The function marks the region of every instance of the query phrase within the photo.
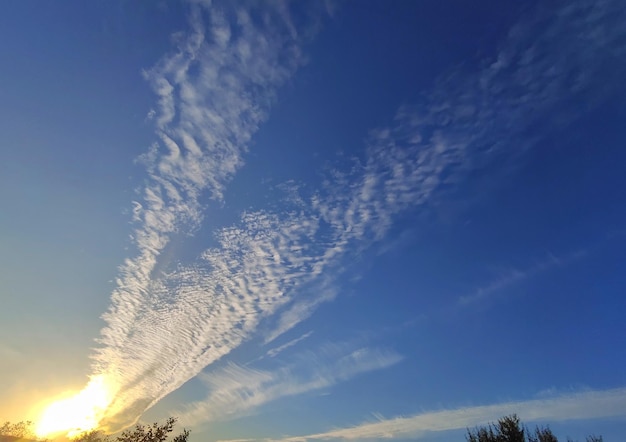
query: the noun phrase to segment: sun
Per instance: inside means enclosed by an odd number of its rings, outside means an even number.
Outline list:
[[[65,433],[69,438],[86,431],[96,429],[105,411],[111,402],[112,395],[104,377],[100,375],[92,377],[86,387],[77,394],[51,403],[43,412],[36,425],[35,432],[38,437],[47,437],[61,433]]]

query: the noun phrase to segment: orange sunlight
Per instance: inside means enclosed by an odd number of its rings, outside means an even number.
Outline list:
[[[96,429],[105,411],[112,399],[112,393],[103,376],[99,375],[92,378],[84,389],[75,395],[56,401],[47,406],[36,423],[35,433],[39,437],[49,437],[63,432],[69,437],[74,437],[85,431]]]

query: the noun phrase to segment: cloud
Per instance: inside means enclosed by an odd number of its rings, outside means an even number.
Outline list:
[[[482,68],[476,71],[456,70],[440,78],[419,104],[399,107],[392,125],[374,130],[368,135],[365,159],[354,159],[348,169],[330,171],[320,190],[310,198],[310,206],[330,239],[320,266],[349,254],[356,254],[384,238],[397,217],[408,210],[430,207],[445,195],[458,191],[470,175],[482,173],[495,164],[500,171],[510,171],[519,165],[522,155],[537,144],[550,131],[560,130],[581,116],[583,110],[571,101],[583,102],[590,106],[600,102],[620,85],[619,72],[626,74],[620,55],[626,53],[626,12],[618,0],[598,1],[582,0],[575,2],[563,2],[556,9],[541,6],[513,27],[493,58],[483,61]],[[334,298],[323,291],[320,296],[298,301],[281,315],[277,329],[268,339],[276,337],[311,315],[318,305]],[[509,278],[515,279],[523,276],[511,274]]]
[[[134,318],[132,333],[125,335],[120,348],[108,346],[102,356],[124,368],[124,376],[130,380],[117,400],[141,400],[141,407],[148,407],[198,373],[206,366],[219,359],[252,335],[262,319],[271,315],[289,300],[295,290],[316,276],[311,267],[317,265],[318,255],[307,256],[299,244],[306,244],[315,231],[316,225],[297,215],[281,218],[266,213],[257,212],[244,214],[240,225],[223,229],[217,233],[218,246],[203,253],[201,260],[191,266],[181,266],[176,270],[151,281],[147,288],[150,297],[144,301],[142,314]],[[122,410],[133,404],[122,402]]]
[[[272,439],[264,439],[285,442],[303,442],[311,440],[369,440],[407,438],[419,439],[431,432],[436,432],[463,429],[496,421],[502,416],[515,413],[525,422],[575,420],[618,417],[626,417],[626,387],[609,390],[587,391],[550,398],[471,407],[422,413],[407,417],[399,417],[388,419],[380,418],[374,422],[368,422],[358,425],[310,435]]]
[[[121,266],[94,358],[94,373],[105,375],[116,388],[115,397],[104,425],[113,431],[132,423],[149,407],[256,334],[263,322],[266,343],[289,330],[337,295],[336,281],[354,256],[385,237],[399,213],[426,207],[472,174],[491,165],[513,163],[552,125],[576,120],[568,100],[601,101],[621,79],[622,69],[606,70],[626,53],[626,13],[619,0],[564,2],[558,11],[543,6],[512,29],[496,56],[474,72],[457,71],[442,77],[419,104],[400,107],[390,127],[371,131],[363,159],[354,159],[348,169],[331,169],[319,189],[309,194],[299,190],[279,211],[256,209],[245,212],[237,223],[215,231],[216,245],[204,251],[196,262],[156,273],[162,252],[174,235],[192,235],[205,215],[199,199],[204,193],[219,201],[228,182],[242,165],[247,145],[267,115],[276,92],[303,62],[301,36],[317,26],[317,18],[296,20],[289,15],[289,3],[205,10],[197,4],[192,7],[189,32],[176,34],[177,49],[144,73],[159,99],[153,116],[159,141],[141,159],[150,176],[133,211],[137,225],[133,237],[138,253]]]
[[[561,267],[581,258],[587,254],[584,250],[579,250],[561,257],[550,254],[547,258],[524,270],[515,269],[515,268],[509,270],[499,277],[485,286],[478,288],[473,294],[461,296],[457,302],[461,305],[467,305],[479,302],[485,301],[492,298],[502,291],[513,286],[547,271],[555,267]]]
[[[330,387],[335,384],[363,373],[388,367],[399,362],[403,358],[395,352],[364,347],[355,349],[347,344],[335,344],[325,346],[315,352],[300,353],[293,364],[282,366],[278,370],[271,371],[254,369],[230,363],[223,368],[209,373],[201,374],[200,379],[209,387],[209,393],[206,399],[188,405],[182,410],[175,412],[182,424],[193,425],[198,423],[236,417],[266,403],[280,398],[298,395]]]
[[[151,382],[145,380],[160,372],[158,358],[173,358],[170,369],[181,364],[173,344],[160,334],[185,325],[166,322],[177,314],[167,311],[167,306],[176,304],[175,300],[164,302],[155,270],[162,252],[173,236],[192,234],[203,219],[203,211],[198,198],[207,193],[216,201],[222,198],[224,187],[241,166],[249,141],[267,115],[277,89],[287,81],[304,60],[300,47],[304,39],[297,32],[310,33],[305,24],[299,30],[290,17],[290,4],[261,5],[212,5],[209,10],[199,3],[190,5],[189,30],[174,35],[176,49],[143,74],[158,96],[157,107],[148,113],[155,124],[158,141],[139,161],[146,166],[150,176],[133,210],[136,228],[131,237],[138,252],[121,266],[109,308],[103,317],[107,324],[101,333],[98,348],[93,356],[95,373],[105,374],[118,390],[112,410],[129,416],[110,416],[109,423],[112,429],[132,423],[141,412],[199,371],[202,367],[172,376],[169,381]],[[319,21],[319,12],[301,7],[298,14],[316,25]],[[142,328],[153,317],[158,318],[155,324]],[[178,330],[183,336],[194,331]]]
[[[313,334],[313,330],[301,335],[301,336],[286,343],[280,346],[271,349],[267,351],[266,355],[273,358],[285,350],[295,345],[311,336]]]

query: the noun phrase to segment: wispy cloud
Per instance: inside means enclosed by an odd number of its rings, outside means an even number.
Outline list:
[[[132,237],[138,253],[121,266],[116,288],[111,297],[111,306],[104,316],[107,325],[102,331],[94,358],[94,372],[105,374],[118,391],[111,409],[125,416],[109,416],[108,422],[113,429],[133,422],[141,412],[198,372],[202,365],[173,375],[180,363],[173,341],[178,335],[163,335],[171,329],[183,335],[196,335],[181,323],[173,323],[166,305],[176,305],[175,298],[165,302],[154,272],[161,253],[174,235],[193,233],[203,217],[199,196],[207,193],[217,200],[221,199],[224,187],[243,163],[243,155],[252,136],[266,117],[277,90],[303,62],[300,46],[309,29],[304,25],[300,30],[290,17],[289,3],[257,6],[250,4],[237,6],[226,3],[205,8],[201,1],[190,5],[189,30],[175,35],[176,50],[162,58],[152,69],[146,70],[145,75],[158,97],[158,106],[148,114],[154,119],[159,141],[140,160],[148,169],[149,179],[142,191],[142,199],[134,203],[134,216],[137,227]],[[310,22],[317,25],[320,11],[313,11]],[[152,317],[158,317],[156,324],[143,328]],[[169,365],[159,361],[166,355],[171,358]],[[156,375],[157,381],[148,381]]]
[[[192,425],[203,422],[239,416],[263,404],[280,398],[297,395],[330,387],[335,384],[363,373],[388,367],[398,362],[403,358],[395,352],[364,347],[355,349],[346,344],[326,345],[315,352],[300,353],[295,363],[281,367],[273,371],[254,369],[231,363],[219,370],[200,375],[200,379],[209,387],[209,394],[205,400],[193,403],[175,413],[183,424]]]
[[[287,442],[303,442],[311,440],[370,440],[412,438],[418,439],[431,432],[436,432],[463,429],[495,421],[503,416],[516,413],[524,422],[578,420],[599,418],[624,417],[626,408],[626,387],[611,390],[587,391],[550,398],[461,408],[457,409],[428,412],[406,417],[399,417],[387,419],[382,418],[355,426],[337,429],[326,432],[301,436],[270,439],[257,439]]]
[[[301,336],[286,343],[280,346],[271,349],[267,351],[266,355],[269,357],[274,357],[285,350],[295,345],[311,336],[313,334],[313,330],[301,335]]]
[[[460,305],[467,305],[493,298],[503,291],[517,284],[520,284],[526,280],[537,276],[556,267],[561,267],[581,258],[587,254],[584,250],[579,250],[560,257],[550,253],[547,258],[523,270],[513,268],[506,271],[498,278],[486,285],[477,289],[473,294],[461,296],[458,301]]]
[[[581,115],[566,104],[573,99],[582,100],[590,104],[600,102],[620,81],[615,71],[624,72],[624,64],[615,62],[626,50],[623,38],[626,34],[626,14],[619,1],[607,0],[600,2],[582,0],[564,3],[554,9],[541,7],[513,27],[495,56],[483,63],[484,68],[473,72],[458,70],[442,77],[419,104],[399,108],[391,126],[372,131],[368,139],[365,160],[355,159],[349,170],[332,170],[319,191],[309,199],[314,218],[327,233],[327,246],[323,258],[317,262],[320,267],[331,261],[336,272],[337,258],[363,250],[386,235],[395,218],[404,211],[434,204],[443,193],[459,191],[459,185],[470,175],[498,162],[498,169],[506,169],[518,164],[522,154],[534,146],[548,131],[564,127]],[[318,305],[334,297],[324,292],[320,297],[295,300],[293,306],[284,312],[273,338],[311,315]],[[602,63],[611,63],[620,66],[607,72]],[[521,274],[511,274],[509,278],[523,278]],[[602,77],[602,87],[597,86]]]
[[[215,232],[216,246],[203,252],[198,261],[164,273],[155,271],[161,254],[173,235],[193,233],[204,216],[199,197],[207,193],[219,201],[226,185],[241,165],[248,143],[268,113],[277,88],[287,81],[302,62],[300,27],[289,15],[289,3],[206,10],[196,4],[192,9],[189,32],[176,35],[178,49],[145,73],[159,100],[153,116],[159,141],[142,159],[150,175],[134,210],[137,226],[133,236],[138,254],[123,263],[94,358],[94,372],[108,377],[118,390],[105,423],[113,430],[125,426],[166,395],[259,332],[262,321],[271,330],[264,339],[269,342],[311,315],[320,304],[336,297],[335,279],[345,270],[347,259],[384,238],[398,213],[427,205],[470,174],[506,157],[510,162],[536,143],[527,133],[541,134],[546,121],[571,121],[578,116],[561,111],[568,99],[599,100],[621,81],[620,69],[608,70],[603,67],[626,54],[626,11],[618,0],[564,2],[558,10],[541,8],[512,29],[496,56],[476,72],[455,72],[440,79],[420,104],[400,108],[391,126],[371,132],[363,160],[354,160],[348,170],[332,170],[318,190],[310,194],[299,193],[281,211],[251,210],[243,214],[239,222]]]

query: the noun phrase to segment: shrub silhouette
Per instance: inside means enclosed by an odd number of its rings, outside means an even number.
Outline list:
[[[473,429],[468,429],[466,438],[467,442],[558,442],[557,438],[548,427],[541,428],[537,427],[531,432],[525,426],[521,425],[520,420],[517,415],[513,414],[499,419],[497,423]],[[602,436],[591,436],[586,437],[586,442],[602,442]]]

